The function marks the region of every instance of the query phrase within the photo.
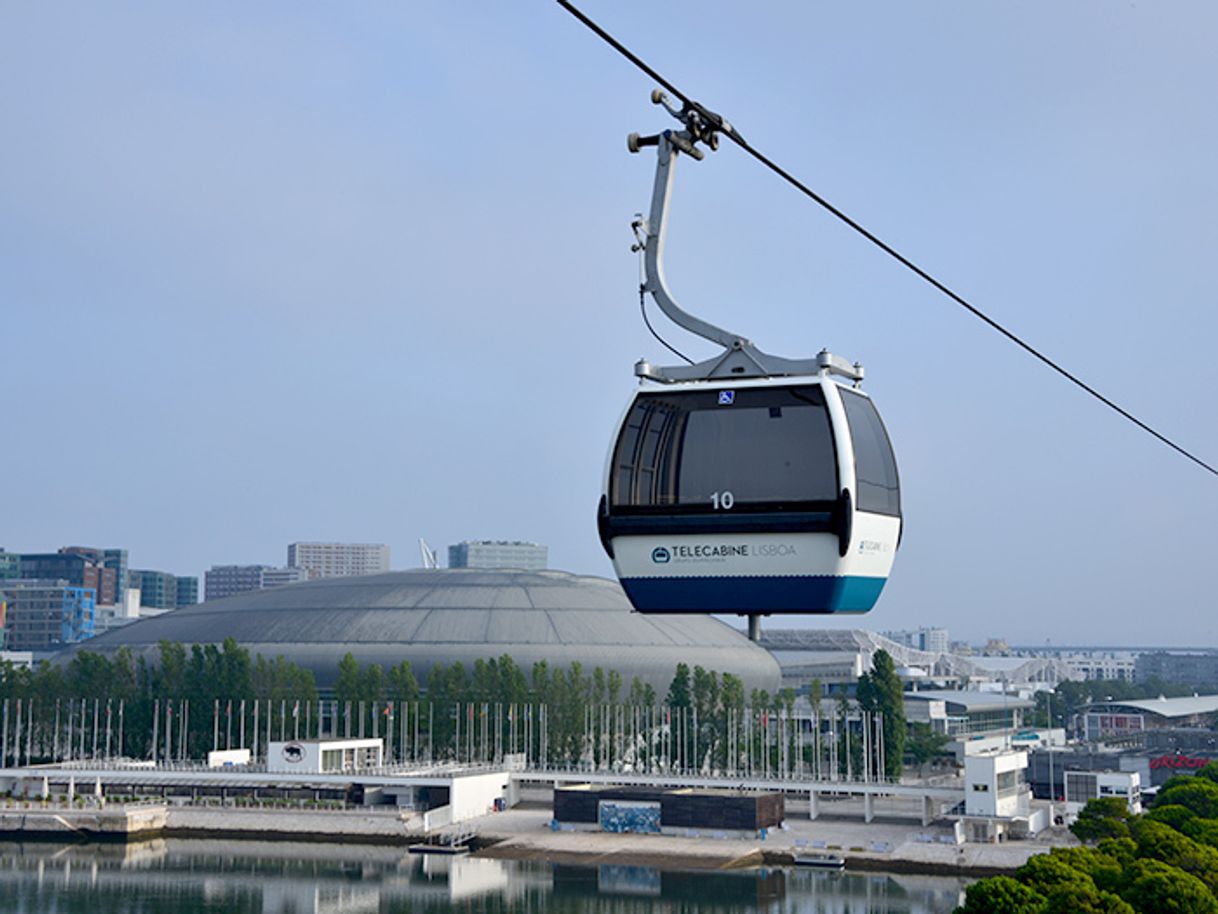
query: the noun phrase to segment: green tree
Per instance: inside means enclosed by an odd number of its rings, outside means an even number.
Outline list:
[[[407,660],[402,660],[399,664],[391,668],[388,675],[389,683],[389,697],[396,702],[413,702],[418,700],[420,695],[419,685],[412,668],[411,663]]]
[[[1055,889],[1062,885],[1078,883],[1095,891],[1096,887],[1094,881],[1088,874],[1057,855],[1049,854],[1036,854],[1029,858],[1016,872],[1016,878],[1040,894],[1047,896]]]
[[[375,663],[371,663],[362,670],[359,676],[359,699],[369,703],[383,701],[386,693],[386,678],[382,667]]]
[[[1040,909],[1043,914],[1136,914],[1135,909],[1118,895],[1097,889],[1093,883],[1080,881],[1060,884],[1048,892],[1045,905]]]
[[[1130,817],[1128,805],[1123,799],[1116,797],[1107,797],[1090,800],[1079,814],[1078,818],[1070,828],[1074,835],[1082,842],[1096,842],[1108,838],[1128,838],[1130,834],[1127,822]]]
[[[1159,914],[1218,914],[1218,902],[1213,894],[1202,881],[1187,873],[1156,860],[1137,860],[1132,864],[1127,875],[1127,887],[1120,895],[1138,911]]]
[[[1204,778],[1188,777],[1172,777],[1160,790],[1155,801],[1155,806],[1179,805],[1188,808],[1200,818],[1209,819],[1218,819],[1218,784]]]
[[[686,663],[681,662],[677,664],[675,675],[669,687],[665,703],[674,708],[690,708],[692,699],[690,670]]]
[[[1203,778],[1218,784],[1218,761],[1211,761],[1195,772],[1194,777],[1198,777]]]
[[[618,704],[621,700],[621,692],[623,683],[621,674],[616,670],[610,670],[608,673],[608,682],[607,686],[608,692],[608,701],[612,704]]]
[[[355,659],[355,655],[348,651],[338,663],[338,678],[334,682],[334,697],[341,704],[351,701],[359,701],[360,693],[360,676],[359,661]]]
[[[1039,914],[1045,902],[1045,897],[1012,877],[1002,875],[980,880],[967,888],[965,904],[957,909],[957,914]]]
[[[929,724],[918,722],[909,723],[909,728],[906,745],[906,753],[915,765],[924,766],[933,760],[946,754],[947,736],[936,732]]]
[[[1218,888],[1218,851],[1195,841],[1163,823],[1141,818],[1133,824],[1131,830],[1137,843],[1139,858],[1146,860],[1157,860],[1195,876],[1206,884],[1212,892]]]
[[[884,772],[887,777],[895,779],[900,777],[902,771],[904,748],[907,729],[904,707],[904,695],[902,685],[891,656],[882,649],[876,651],[871,672],[863,674],[858,681],[857,695],[859,703],[863,710],[881,714],[884,743]]]

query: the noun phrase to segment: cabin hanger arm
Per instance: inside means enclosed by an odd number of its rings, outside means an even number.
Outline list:
[[[635,375],[664,382],[714,378],[810,375],[828,372],[859,382],[863,376],[862,366],[823,351],[814,359],[793,360],[762,352],[746,337],[702,320],[680,307],[669,290],[664,272],[663,255],[676,161],[682,152],[697,160],[705,157],[698,145],[700,141],[713,150],[718,146],[718,131],[735,131],[726,120],[694,103],[676,110],[662,91],[652,92],[652,102],[661,105],[685,125],[684,131],[667,130],[645,138],[634,132],[627,137],[628,150],[636,153],[649,146],[657,146],[657,162],[649,216],[645,221],[638,216],[631,225],[638,240],[635,249],[643,252],[644,268],[643,291],[650,294],[663,313],[680,327],[724,348],[724,352],[708,360],[689,366],[657,367],[643,360],[636,364]]]

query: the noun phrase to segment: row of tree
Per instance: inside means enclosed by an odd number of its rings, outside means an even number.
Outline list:
[[[1088,803],[1071,829],[1088,847],[1054,849],[1049,854],[1033,856],[1013,877],[1000,876],[982,880],[968,888],[965,905],[958,910],[967,914],[1043,914],[1047,912],[1130,914],[1135,911],[1192,914],[1218,914],[1218,763],[1211,762],[1192,776],[1174,776],[1160,790],[1151,811],[1133,816],[1121,798],[1101,798]]]
[[[476,715],[483,744],[503,753],[526,738],[549,763],[581,763],[591,757],[613,760],[612,746],[687,769],[805,771],[857,778],[864,771],[900,776],[905,727],[899,682],[889,655],[879,651],[874,669],[859,682],[860,716],[842,701],[826,709],[814,683],[815,734],[808,720],[796,721],[794,689],[747,691],[740,677],[679,663],[663,699],[636,676],[628,685],[617,671],[595,667],[589,674],[578,661],[559,668],[540,661],[525,671],[509,656],[430,667],[424,688],[407,660],[386,669],[376,664],[361,666],[350,652],[339,661],[332,699],[320,703],[312,672],[280,657],[269,660],[228,639],[218,646],[162,642],[152,663],[121,648],[112,657],[82,650],[63,666],[44,663],[32,670],[0,663],[0,700],[23,702],[20,712],[14,704],[14,732],[24,719],[26,752],[84,745],[84,729],[107,735],[91,739],[110,753],[197,759],[213,748],[224,748],[243,738],[263,748],[270,738],[319,735],[396,735],[399,753],[410,736],[412,752],[425,743],[427,751],[460,755]],[[625,737],[658,742],[622,749]],[[534,714],[538,725],[525,728],[519,721]]]

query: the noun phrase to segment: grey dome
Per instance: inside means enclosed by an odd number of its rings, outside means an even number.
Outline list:
[[[216,644],[230,636],[253,653],[272,658],[280,655],[313,671],[320,690],[333,687],[340,658],[349,651],[362,664],[377,663],[386,668],[408,659],[422,684],[433,664],[465,663],[507,654],[528,673],[534,662],[545,660],[553,668],[579,661],[588,675],[597,666],[620,673],[627,688],[635,675],[664,695],[679,662],[741,677],[747,689],[779,689],[781,672],[772,656],[726,624],[705,615],[641,615],[634,611],[619,585],[611,580],[556,571],[448,569],[406,571],[367,576],[325,579],[247,593],[179,609],[117,628],[73,648],[108,653],[124,646],[151,659],[158,657],[160,640]]]

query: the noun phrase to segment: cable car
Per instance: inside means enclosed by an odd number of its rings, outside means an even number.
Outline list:
[[[791,360],[763,353],[747,339],[709,324],[680,309],[668,291],[661,263],[674,163],[680,152],[701,160],[700,141],[714,150],[717,131],[732,129],[725,120],[693,104],[677,110],[657,91],[652,99],[682,121],[686,130],[627,139],[631,152],[655,144],[659,151],[650,218],[633,223],[646,275],[642,287],[675,323],[724,347],[724,353],[702,363],[660,369],[642,360],[634,367],[641,384],[623,414],[608,456],[598,514],[598,532],[623,588],[636,610],[646,613],[735,613],[749,616],[752,635],[759,615],[779,613],[862,613],[874,607],[888,576],[901,535],[902,520],[898,471],[889,437],[872,399],[860,389],[863,367],[823,351],[810,360]]]

